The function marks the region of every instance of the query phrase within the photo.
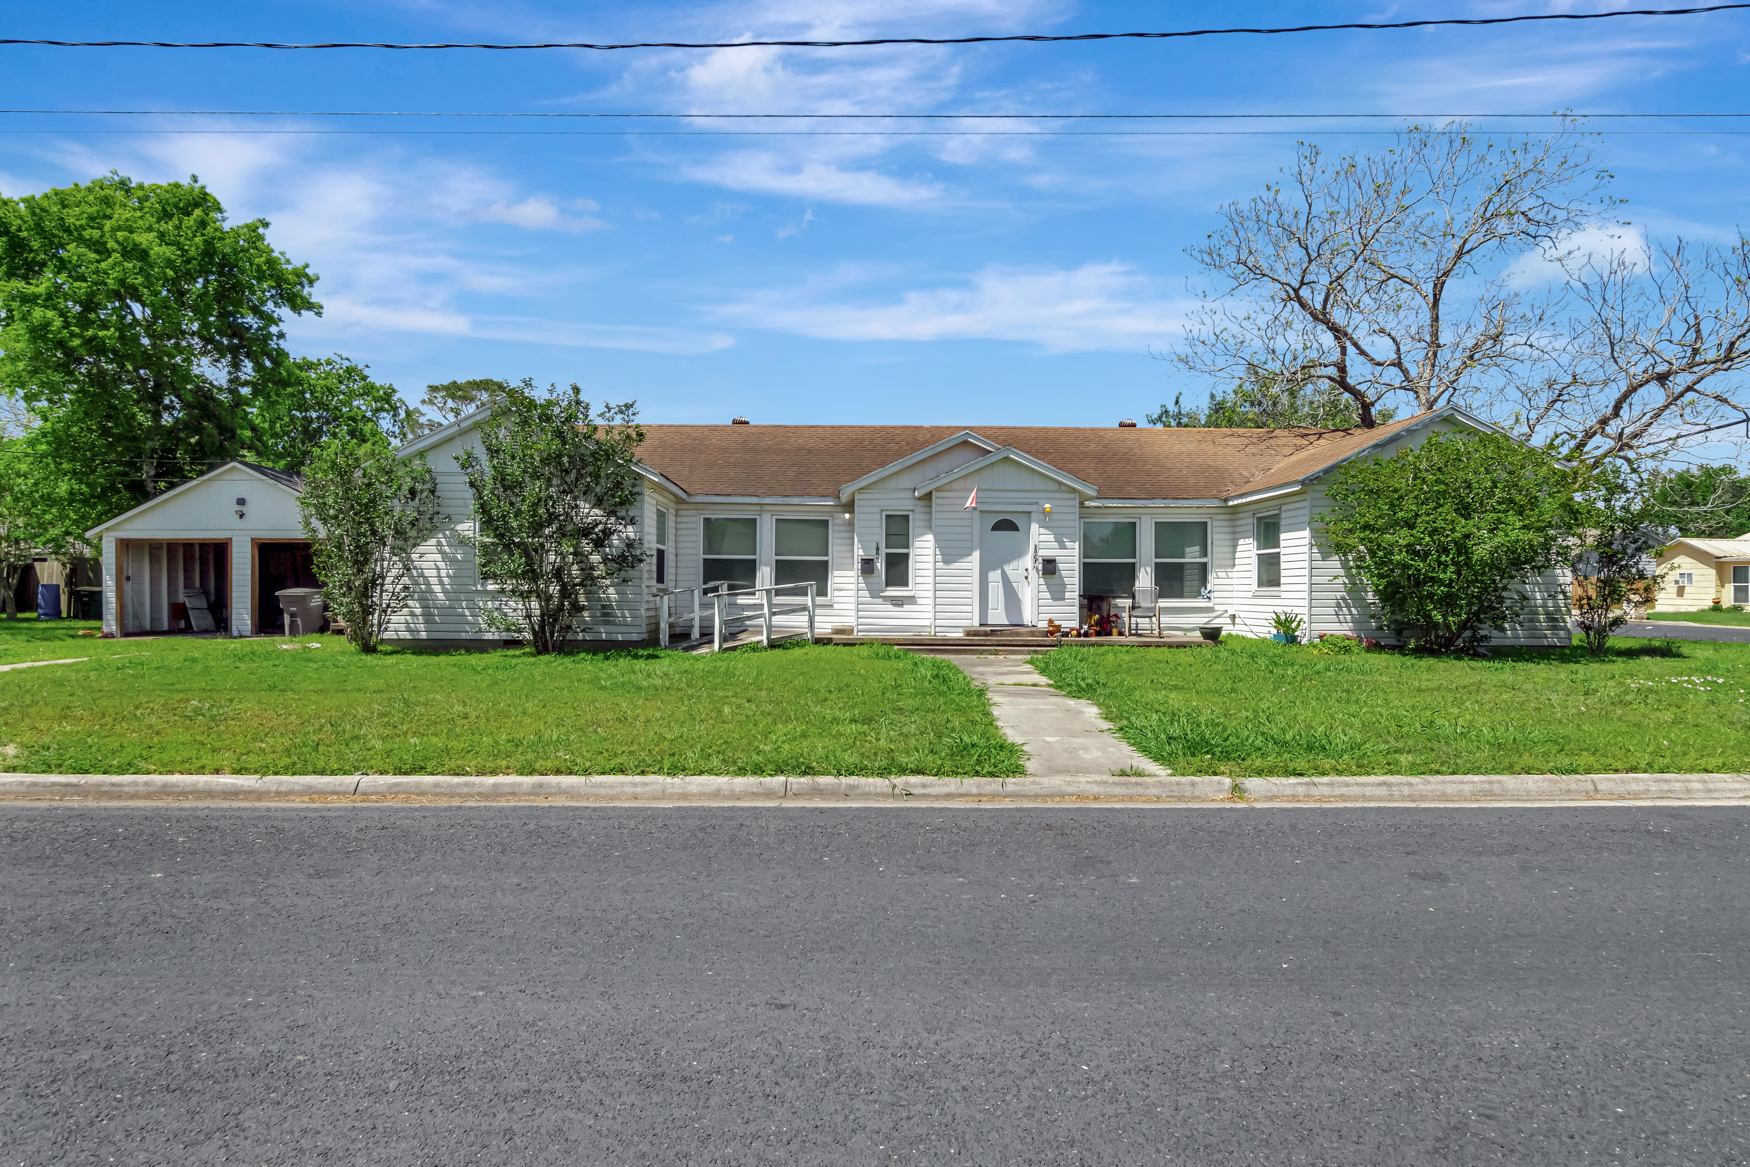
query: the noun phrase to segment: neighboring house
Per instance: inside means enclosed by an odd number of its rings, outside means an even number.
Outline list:
[[[1728,605],[1750,605],[1750,532],[1736,539],[1680,538],[1662,551],[1657,560],[1658,568],[1662,575],[1654,606],[1657,611],[1695,611],[1705,609],[1718,602]]]
[[[1187,629],[1215,620],[1239,634],[1268,635],[1274,610],[1302,615],[1309,633],[1337,632],[1390,638],[1371,621],[1361,596],[1344,585],[1342,567],[1311,537],[1328,473],[1355,457],[1391,454],[1441,428],[1491,426],[1450,407],[1366,431],[1052,427],[652,425],[639,457],[645,487],[636,519],[650,558],[633,577],[599,597],[581,631],[590,642],[641,642],[656,636],[658,597],[721,581],[746,587],[815,580],[819,587],[818,627],[871,635],[958,635],[973,625],[1076,625],[1090,597],[1127,595],[1134,586],[1159,586],[1165,627]],[[451,528],[426,549],[411,605],[388,630],[391,639],[460,644],[498,641],[481,616],[497,597],[478,580],[468,534],[472,502],[454,455],[477,444],[473,430],[490,412],[482,409],[409,443],[403,454],[423,453],[434,470]],[[1554,572],[1527,584],[1533,601],[1519,626],[1497,632],[1496,644],[1567,645],[1570,638],[1566,579]],[[805,618],[790,615],[777,623],[795,629]],[[684,614],[692,597],[675,597]]]
[[[301,485],[296,476],[252,463],[230,462],[92,529],[87,536],[95,545],[100,538],[103,591],[102,617],[104,633],[126,635],[171,631],[172,605],[184,602],[184,590],[202,591],[220,629],[236,637],[280,629],[281,614],[273,593],[286,587],[315,585],[298,504]]]

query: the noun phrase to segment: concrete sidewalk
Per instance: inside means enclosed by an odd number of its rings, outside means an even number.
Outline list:
[[[945,656],[988,691],[996,721],[1006,736],[1027,750],[1026,773],[1030,776],[1077,777],[1103,777],[1115,775],[1163,775],[1166,771],[1125,742],[1092,702],[1067,697],[1030,665],[1030,655]]]
[[[435,803],[754,804],[799,806],[829,804],[1009,804],[1049,803],[1158,805],[1435,804],[1472,805],[1678,802],[1750,804],[1750,774],[1681,774],[1390,776],[1231,779],[1212,776],[1029,776],[1020,778],[644,776],[415,776],[60,775],[0,774],[0,802],[83,804],[96,802],[313,803],[431,802]]]

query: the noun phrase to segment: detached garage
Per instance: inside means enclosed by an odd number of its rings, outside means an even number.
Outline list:
[[[319,586],[313,573],[309,543],[302,530],[298,500],[301,488],[297,476],[251,463],[230,462],[94,529],[87,536],[94,544],[101,538],[103,633],[112,636],[179,633],[238,636],[283,633],[283,616],[274,593],[289,588]]]

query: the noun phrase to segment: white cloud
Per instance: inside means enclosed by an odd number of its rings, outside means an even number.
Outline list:
[[[859,273],[843,271],[799,289],[763,293],[717,310],[723,317],[745,325],[827,339],[860,341],[986,339],[1026,342],[1056,352],[1139,348],[1181,331],[1191,302],[1162,297],[1154,281],[1121,262],[1104,262],[1068,269],[1031,269],[991,266],[949,286],[905,291],[883,302],[829,303],[824,294],[859,282]]]
[[[578,233],[602,229],[608,226],[602,220],[586,215],[567,215],[551,198],[544,196],[532,196],[515,204],[502,199],[474,211],[472,217],[479,221],[507,224],[528,229],[542,229]],[[597,204],[589,200],[578,200],[573,203],[575,209],[584,211],[599,209]]]
[[[851,169],[818,157],[800,158],[767,150],[743,150],[724,154],[704,161],[684,163],[681,171],[687,178],[745,191],[848,204],[896,207],[917,206],[941,201],[949,189],[925,177],[901,178],[874,169]]]
[[[1513,288],[1530,288],[1563,281],[1567,278],[1563,265],[1555,256],[1561,256],[1570,272],[1588,265],[1606,266],[1619,258],[1627,260],[1636,270],[1645,271],[1650,267],[1650,253],[1644,229],[1635,225],[1593,224],[1564,236],[1557,243],[1553,253],[1527,253],[1510,265],[1505,276],[1506,283]]]

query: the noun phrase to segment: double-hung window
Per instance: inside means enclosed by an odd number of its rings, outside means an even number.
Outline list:
[[[1082,525],[1082,594],[1101,596],[1129,596],[1134,589],[1136,582],[1136,523],[1132,521],[1084,521]]]
[[[911,588],[912,549],[911,513],[886,513],[884,517],[884,573],[883,586],[885,590],[907,590]]]
[[[815,582],[817,596],[828,596],[830,588],[830,519],[784,518],[774,519],[774,584],[781,585]],[[792,599],[801,593],[784,593]]]
[[[1750,565],[1744,565],[1731,567],[1732,595],[1732,604],[1750,605]]]
[[[1676,574],[1676,586],[1685,588],[1694,586],[1694,571],[1681,571]]]
[[[658,508],[655,515],[655,527],[653,540],[655,581],[657,585],[667,585],[669,515],[666,511]]]
[[[1255,539],[1256,583],[1257,588],[1277,588],[1281,586],[1280,513],[1256,516],[1254,533]]]
[[[708,587],[721,583],[736,587],[755,587],[757,575],[757,518],[705,517],[703,521],[703,556],[701,582]]]
[[[1208,583],[1208,522],[1166,522],[1154,524],[1155,581],[1162,600],[1196,600]]]

